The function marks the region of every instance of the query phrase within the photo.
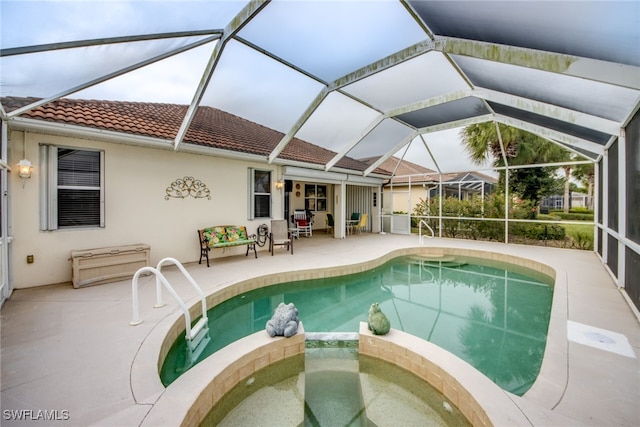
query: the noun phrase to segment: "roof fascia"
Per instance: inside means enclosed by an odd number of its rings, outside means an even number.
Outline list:
[[[484,88],[476,87],[473,91],[473,96],[483,100],[490,101],[551,118],[612,135],[616,135],[620,133],[621,123],[554,105]]]
[[[640,68],[633,66],[570,55],[493,43],[449,37],[437,36],[435,43],[438,51],[449,54],[463,55],[486,60],[499,62],[577,77],[638,90],[640,89]]]
[[[7,123],[11,130],[32,132],[55,135],[66,137],[73,137],[104,142],[168,150],[173,150],[172,140],[136,135],[113,131],[91,128],[80,126],[21,117],[17,117],[3,123]],[[265,156],[186,143],[181,147],[181,153],[196,154],[262,163],[265,163]],[[279,159],[275,164],[296,166],[306,169],[313,169],[324,172],[324,165],[283,159]],[[361,175],[363,172],[345,169],[335,169],[351,175]]]
[[[15,117],[8,121],[9,126],[12,130],[33,132],[95,140],[106,142],[124,143],[132,145],[143,146],[164,149],[172,149],[171,140],[130,134],[63,123],[45,121],[41,120],[22,117]]]
[[[305,167],[299,167],[286,165],[283,170],[284,177],[288,179],[313,180],[330,183],[336,183],[336,184],[344,182],[356,184],[369,185],[381,185],[389,177],[366,177],[359,174],[354,174],[353,171],[346,171],[348,170],[337,172],[333,171],[329,172],[324,170],[313,169]]]
[[[493,117],[495,121],[506,125],[516,127],[532,133],[551,141],[558,141],[584,150],[599,155],[604,154],[604,148],[602,145],[580,138],[576,137],[528,122],[497,114]]]
[[[384,70],[400,63],[428,52],[434,49],[434,43],[430,40],[426,40],[415,44],[379,60],[337,79],[329,84],[320,92],[274,149],[269,156],[269,163],[273,162],[318,107],[321,103],[331,92],[336,91],[350,84]],[[353,98],[349,93],[344,95]],[[361,99],[357,101],[362,103]],[[319,78],[314,79],[321,81]]]
[[[158,149],[173,150],[172,140],[123,133],[119,132],[53,122],[49,122],[28,118],[18,117],[8,121],[11,130],[41,133],[61,136],[66,137],[73,137],[103,142],[114,143]],[[231,151],[209,147],[200,146],[192,144],[185,144],[181,152],[187,153],[229,158],[259,162],[264,162],[264,156]]]
[[[206,90],[225,47],[228,41],[238,32],[263,8],[269,3],[269,0],[265,1],[259,0],[251,0],[231,21],[225,28],[219,42],[212,53],[203,73],[201,80],[195,92],[191,103],[185,115],[185,117],[176,135],[174,142],[174,150],[177,151],[185,136],[195,116],[198,107]]]

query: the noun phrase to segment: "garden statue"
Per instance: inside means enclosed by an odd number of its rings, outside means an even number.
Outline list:
[[[381,310],[378,303],[373,303],[369,309],[368,324],[368,328],[376,335],[384,335],[388,333],[390,329],[390,322],[386,316]]]
[[[290,337],[296,334],[297,332],[299,320],[298,315],[298,311],[293,303],[285,304],[281,302],[276,309],[272,317],[266,324],[266,331],[271,337],[278,336]]]

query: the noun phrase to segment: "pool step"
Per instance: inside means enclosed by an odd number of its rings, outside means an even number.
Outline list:
[[[432,267],[436,268],[440,267],[451,268],[458,268],[462,266],[467,265],[467,262],[460,260],[455,256],[451,255],[424,255],[420,256],[415,256],[409,257],[414,263],[423,267]]]
[[[305,386],[304,421],[302,425],[311,427],[328,426],[364,426],[369,427],[375,425],[366,416],[359,371],[357,334],[327,333],[311,334],[306,335],[305,352]]]

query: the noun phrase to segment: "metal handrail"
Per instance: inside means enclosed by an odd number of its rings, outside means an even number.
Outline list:
[[[186,339],[190,341],[194,339],[203,329],[206,329],[208,320],[207,318],[206,299],[202,290],[188,273],[181,263],[173,258],[164,258],[158,263],[157,268],[149,267],[144,267],[140,269],[135,273],[132,281],[133,319],[129,324],[135,326],[142,323],[139,317],[138,298],[138,280],[140,275],[144,273],[153,273],[156,277],[156,281],[157,301],[153,308],[161,307],[165,305],[162,301],[162,285],[164,285],[176,301],[184,313],[186,325]],[[161,272],[162,266],[168,263],[175,264],[180,270],[188,281],[196,291],[201,300],[202,310],[202,318],[191,328],[191,317],[188,309],[182,299]]]
[[[424,225],[424,226],[428,228],[431,233],[431,236],[427,238],[434,238],[435,236],[434,230],[423,220],[420,220],[419,227],[419,243],[422,244],[423,244],[423,240],[422,229],[423,223]]]

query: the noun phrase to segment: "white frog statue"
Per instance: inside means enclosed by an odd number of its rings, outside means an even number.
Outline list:
[[[286,304],[281,302],[276,309],[271,319],[266,324],[266,331],[271,337],[278,336],[290,337],[296,334],[297,332],[299,321],[297,309],[293,303]]]

